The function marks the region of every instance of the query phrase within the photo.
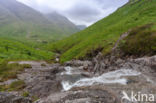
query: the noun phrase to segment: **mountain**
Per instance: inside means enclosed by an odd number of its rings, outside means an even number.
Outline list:
[[[46,14],[47,19],[59,27],[60,29],[69,34],[70,34],[80,31],[78,29],[80,28],[76,28],[78,27],[70,21],[68,20],[69,19],[61,15],[56,12],[54,12],[52,13]]]
[[[52,22],[45,17],[46,16],[37,11],[15,0],[0,0],[0,36],[9,37],[11,37],[19,40],[20,39],[26,38],[32,40],[40,41],[45,40],[55,40],[60,39],[71,34],[76,32],[78,29],[72,27],[71,29],[68,25],[67,26],[68,30],[70,28],[70,31],[65,29],[62,29],[62,26],[59,25],[54,22]],[[60,19],[62,18],[64,19],[61,15]],[[62,21],[59,22],[63,22],[63,19]],[[66,27],[66,25],[63,26]]]
[[[85,26],[87,25],[77,25],[77,28],[81,29],[79,30],[83,30],[88,27]]]
[[[52,51],[61,53],[61,62],[64,62],[75,58],[76,59],[81,59],[90,58],[93,56],[97,55],[97,53],[102,52],[103,55],[106,55],[110,53],[115,44],[122,34],[127,33],[131,31],[129,36],[122,42],[123,44],[122,48],[126,51],[125,48],[130,48],[131,52],[127,54],[131,55],[134,53],[138,55],[150,54],[150,51],[155,53],[156,49],[156,40],[153,38],[156,38],[156,8],[156,0],[131,0],[125,5],[118,9],[117,11],[87,28],[86,29],[71,36],[55,43],[50,45],[49,46],[50,50]],[[142,54],[138,52],[141,50],[147,51]],[[152,24],[152,26],[147,26],[145,25],[150,25],[148,24]]]

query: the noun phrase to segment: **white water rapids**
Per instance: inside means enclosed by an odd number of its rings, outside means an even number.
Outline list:
[[[141,74],[141,73],[134,70],[128,69],[121,69],[119,70],[118,70],[102,74],[101,76],[89,78],[82,78],[81,80],[81,77],[79,81],[78,79],[77,81],[73,83],[68,81],[62,81],[62,85],[64,90],[67,91],[74,87],[90,86],[94,84],[117,84],[115,83],[119,84],[126,85],[128,80],[127,81],[126,77],[135,76],[137,76]],[[66,74],[68,75],[72,75],[72,70],[74,70],[70,67],[66,67],[65,70],[66,70]]]

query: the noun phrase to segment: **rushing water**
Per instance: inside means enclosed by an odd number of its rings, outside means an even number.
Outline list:
[[[100,76],[96,77],[88,78],[81,78],[78,80],[74,82],[69,82],[71,81],[67,80],[62,81],[62,85],[64,90],[67,91],[74,87],[90,86],[94,84],[114,84],[118,83],[119,84],[126,85],[128,80],[127,81],[126,77],[135,76],[137,76],[141,74],[142,73],[133,70],[127,69],[119,69],[121,70],[117,70],[112,72],[105,73]],[[71,67],[67,67],[65,68],[66,72],[63,74],[70,75],[75,75],[73,74],[72,73],[73,69]]]

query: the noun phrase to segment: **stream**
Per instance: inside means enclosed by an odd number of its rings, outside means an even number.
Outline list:
[[[99,76],[90,78],[85,78],[82,76],[80,70],[79,72],[75,72],[73,68],[71,67],[65,67],[66,72],[62,74],[68,77],[69,78],[63,81],[62,82],[62,86],[65,91],[67,91],[74,87],[90,86],[92,85],[101,84],[118,84],[116,83],[123,85],[127,85],[128,80],[125,78],[128,77],[138,76],[142,73],[133,70],[127,69],[122,69],[111,72],[105,73]]]
[[[109,66],[105,73],[99,74],[95,74],[92,72],[87,70],[86,68],[86,64],[91,64],[90,62],[86,61],[73,61],[64,65],[56,64],[48,64],[45,62],[28,61],[12,62],[9,63],[29,64],[33,66],[31,67],[33,68],[27,69],[22,73],[17,75],[17,79],[5,81],[4,83],[0,83],[1,84],[12,84],[10,83],[18,80],[22,80],[26,83],[26,87],[21,91],[15,91],[9,92],[15,94],[16,96],[20,96],[22,92],[23,92],[27,91],[29,94],[29,98],[36,96],[39,99],[33,103],[147,103],[145,102],[137,102],[131,101],[131,97],[130,99],[131,93],[133,92],[137,94],[153,94],[155,98],[156,96],[156,86],[155,82],[156,80],[156,76],[155,69],[151,68],[142,63],[142,60],[143,59],[139,59],[134,62],[130,61],[131,62],[122,62],[115,66]],[[126,99],[122,100],[123,96],[130,97]],[[149,103],[155,103],[154,101],[152,102],[146,102]],[[40,65],[45,63],[45,66]],[[23,102],[26,103],[31,103],[29,102]],[[140,60],[141,62],[142,64],[140,64]],[[146,60],[148,60],[147,57]]]

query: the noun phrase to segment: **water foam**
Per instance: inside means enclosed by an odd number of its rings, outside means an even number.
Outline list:
[[[142,73],[133,70],[127,69],[119,69],[121,70],[117,70],[112,72],[105,73],[100,76],[91,78],[84,78],[79,80],[74,83],[71,83],[67,81],[62,81],[62,85],[64,90],[67,91],[74,87],[90,86],[94,84],[114,84],[118,83],[119,84],[126,85],[127,83],[127,79],[124,77],[129,76],[137,76],[141,74]]]

